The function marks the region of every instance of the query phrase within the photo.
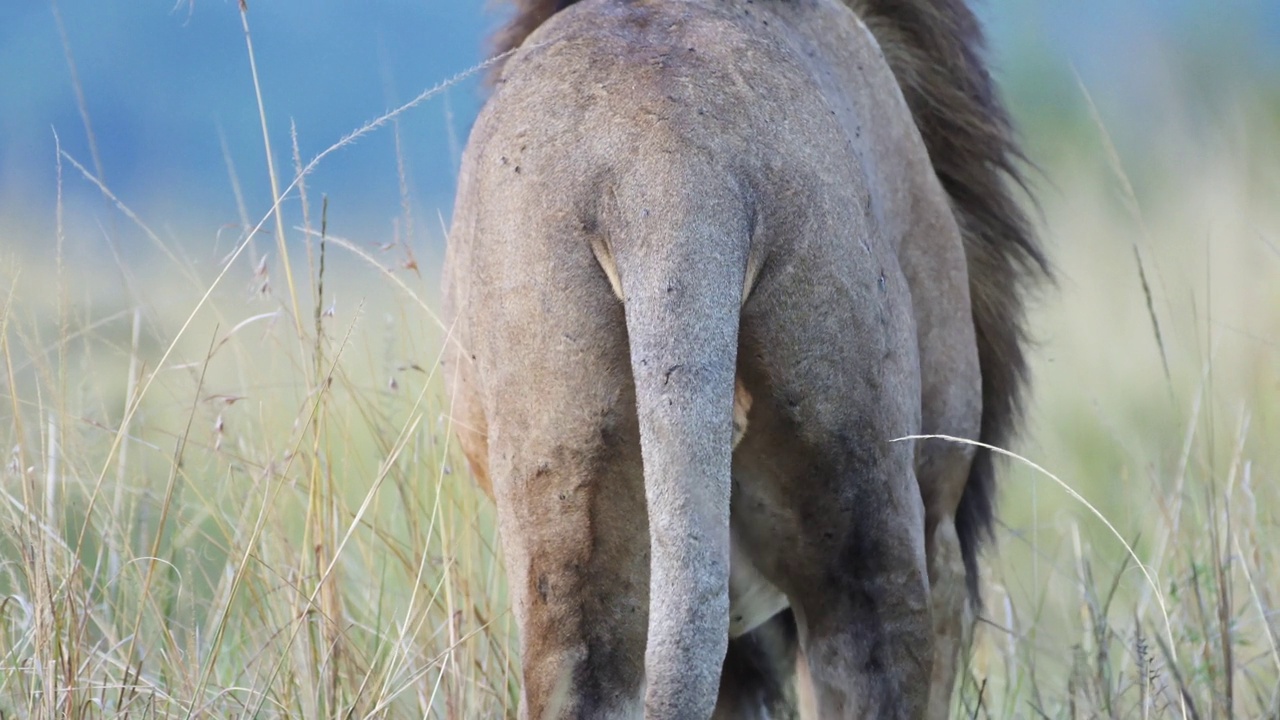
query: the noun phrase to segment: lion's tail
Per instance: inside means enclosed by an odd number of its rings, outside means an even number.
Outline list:
[[[639,421],[651,544],[649,621],[646,654],[646,717],[708,717],[713,710],[728,639],[730,536],[729,531],[731,446],[738,329],[749,233],[745,205],[725,183],[723,174],[695,162],[675,173],[670,158],[661,173],[638,168],[616,190],[618,226],[609,233],[623,294]],[[670,177],[682,176],[681,187],[672,188]]]

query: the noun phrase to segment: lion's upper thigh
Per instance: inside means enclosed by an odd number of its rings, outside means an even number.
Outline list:
[[[902,278],[893,266],[831,260],[815,255],[795,258],[805,282],[763,279],[744,312],[740,369],[753,401],[745,438],[735,457],[734,523],[764,573],[794,599],[811,591],[809,585],[833,579],[877,583],[885,577],[924,576],[923,520],[914,472],[912,443],[895,441],[919,431],[919,377],[909,298]],[[899,589],[916,595],[923,590],[906,580]]]
[[[817,245],[793,249],[785,261],[788,273],[762,276],[744,307],[740,338],[740,374],[752,401],[744,444],[786,443],[799,449],[811,468],[778,468],[787,471],[868,474],[872,476],[852,485],[833,479],[829,492],[860,492],[877,486],[918,493],[911,478],[912,442],[896,440],[919,433],[921,400],[918,349],[911,311],[911,298],[895,259],[886,252],[849,252],[846,248]]]
[[[648,531],[636,414],[621,307],[598,272],[576,276],[585,266],[568,253],[555,262],[532,268],[538,277],[515,293],[498,285],[475,301],[485,308],[476,355],[487,423],[487,462],[496,504],[508,583],[521,635],[524,700],[531,716],[611,717],[637,705],[643,682],[648,591]]]
[[[477,484],[486,495],[493,497],[488,465],[488,424],[483,411],[483,398],[475,377],[474,362],[461,345],[461,340],[453,340],[454,347],[447,349],[443,365],[451,427]]]

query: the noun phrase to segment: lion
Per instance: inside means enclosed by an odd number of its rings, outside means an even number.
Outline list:
[[[1011,124],[985,66],[981,28],[964,0],[515,0],[515,12],[494,48],[504,54],[464,153],[443,271],[443,307],[450,334],[443,363],[458,442],[480,487],[493,499],[522,656],[521,717],[771,718],[795,701],[804,717],[942,718],[949,713],[961,643],[979,601],[977,553],[993,522],[995,462],[986,449],[919,436],[946,435],[1001,447],[1016,427],[1026,378],[1024,296],[1050,268],[1014,192],[1024,184]]]

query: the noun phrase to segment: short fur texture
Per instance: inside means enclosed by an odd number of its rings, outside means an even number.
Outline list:
[[[494,498],[523,655],[522,716],[548,717],[773,717],[785,678],[795,671],[801,712],[811,717],[947,718],[964,628],[965,588],[976,603],[978,543],[991,526],[994,468],[988,452],[942,442],[888,442],[906,435],[945,434],[1001,445],[1015,426],[1024,376],[1022,295],[1046,263],[1013,196],[1019,153],[981,57],[982,35],[969,8],[956,0],[516,0],[516,13],[495,44],[507,57],[467,145],[444,271],[444,314],[454,331],[444,359],[459,441],[480,485]]]
[[[953,203],[965,241],[983,387],[981,443],[1005,448],[1018,424],[1026,378],[1024,300],[1027,291],[1050,274],[1050,266],[1029,221],[1012,192],[1014,186],[1025,186],[1020,163],[1024,160],[1007,113],[986,67],[984,34],[970,6],[962,0],[845,0],[872,30],[900,84],[939,177]],[[977,450],[956,518],[970,595],[977,604],[980,600],[977,558],[983,538],[990,535],[994,518],[996,459],[988,449]],[[549,17],[579,0],[513,0],[514,15],[492,40],[495,55],[514,50]],[[496,78],[502,70],[499,64],[490,76]]]

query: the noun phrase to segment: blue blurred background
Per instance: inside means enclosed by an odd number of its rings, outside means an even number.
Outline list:
[[[0,9],[0,245],[31,251],[50,243],[57,194],[55,133],[65,151],[103,179],[121,199],[173,239],[186,243],[212,241],[219,228],[239,223],[230,164],[254,222],[271,206],[261,133],[239,11],[235,0],[3,0]],[[1076,0],[989,0],[980,7],[987,20],[996,70],[1036,156],[1049,156],[1089,118],[1080,87],[1087,88],[1123,153],[1142,153],[1144,139],[1173,117],[1183,124],[1221,111],[1220,98],[1248,97],[1275,114],[1280,105],[1275,79],[1280,63],[1280,3],[1275,0]],[[292,174],[289,125],[294,122],[304,162],[358,126],[483,59],[486,35],[501,22],[506,8],[478,0],[249,0],[249,19],[278,168],[285,179]],[[399,133],[412,204],[432,220],[424,232],[438,234],[437,212],[448,219],[459,150],[483,96],[475,75],[402,116]],[[330,222],[373,242],[388,234],[401,209],[395,132],[387,127],[325,160],[310,182],[310,190],[330,196]],[[69,227],[93,228],[114,212],[76,171],[63,167]],[[99,152],[95,159],[78,103],[73,67]],[[143,246],[144,240],[124,231],[116,241],[126,253]]]

